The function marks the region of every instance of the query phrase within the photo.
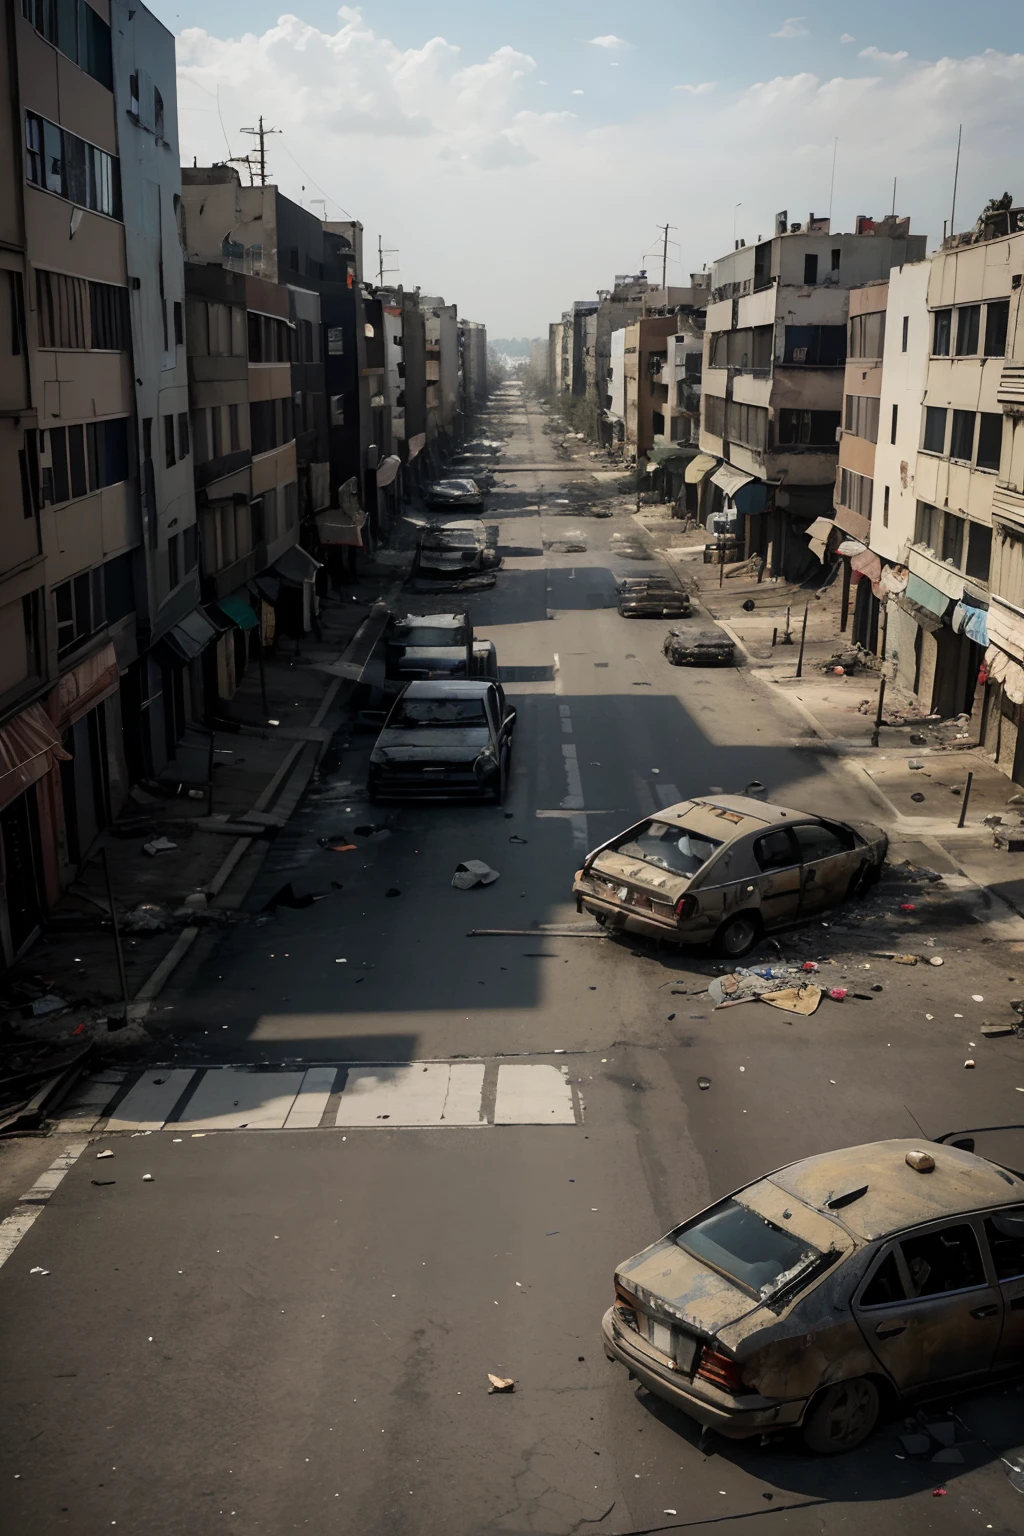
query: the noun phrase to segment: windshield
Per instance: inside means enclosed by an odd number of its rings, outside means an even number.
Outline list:
[[[676,1236],[678,1246],[763,1300],[818,1263],[824,1256],[805,1240],[772,1224],[759,1214],[733,1200],[726,1200],[708,1215]]]
[[[694,875],[722,845],[721,841],[659,821],[652,821],[616,848],[620,854],[647,862],[659,868],[683,875]]]
[[[395,635],[395,642],[409,647],[464,647],[468,641],[467,626],[461,625],[456,627],[411,626],[399,628]]]
[[[483,697],[470,698],[409,698],[399,701],[388,723],[388,728],[443,727],[486,727],[487,721]]]
[[[425,537],[424,542],[425,546],[442,548],[447,547],[475,546],[478,541],[475,531],[470,529],[440,529]]]

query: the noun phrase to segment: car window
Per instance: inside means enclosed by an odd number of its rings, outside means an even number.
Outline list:
[[[388,721],[388,727],[405,728],[427,727],[432,728],[444,726],[467,727],[485,726],[487,722],[483,698],[424,698],[400,700]]]
[[[1024,1206],[988,1217],[985,1222],[985,1229],[997,1277],[1002,1281],[1024,1276]]]
[[[885,1258],[876,1270],[861,1296],[860,1307],[871,1308],[905,1300],[905,1290],[894,1249]]]
[[[397,629],[394,638],[396,643],[414,647],[444,647],[465,646],[468,638],[466,626],[450,627],[410,626]]]
[[[766,871],[792,867],[799,862],[799,858],[793,846],[788,829],[780,829],[759,837],[754,844],[754,855],[760,869]]]
[[[730,1199],[676,1235],[675,1241],[680,1248],[724,1274],[730,1279],[764,1299],[806,1270],[809,1274],[825,1256],[796,1233],[781,1229],[750,1208]]]
[[[978,1242],[973,1228],[968,1223],[932,1231],[902,1240],[901,1247],[910,1277],[913,1297],[920,1298],[982,1286],[986,1281]]]
[[[845,852],[847,846],[831,829],[820,824],[807,823],[797,825],[792,828],[803,862],[810,862]]]
[[[680,875],[694,875],[722,845],[721,841],[659,821],[651,821],[631,833],[628,840],[617,845],[617,851],[627,857],[635,858]]]

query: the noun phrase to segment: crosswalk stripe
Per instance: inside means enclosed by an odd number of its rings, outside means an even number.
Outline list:
[[[545,1065],[503,1065],[499,1068],[494,1120],[496,1124],[575,1124],[575,1112],[566,1069]]]
[[[484,1123],[481,1110],[484,1069],[482,1064],[429,1063],[408,1065],[350,1069],[334,1123],[344,1127],[479,1125]]]
[[[160,1129],[193,1078],[193,1068],[143,1073],[109,1117],[106,1129],[110,1131],[130,1131],[135,1132]]]
[[[192,1130],[279,1129],[283,1127],[294,1104],[305,1074],[300,1071],[261,1073],[217,1069],[206,1071],[176,1122]]]
[[[335,1067],[323,1068],[311,1068],[305,1073],[299,1091],[285,1122],[284,1129],[315,1129],[319,1127],[333,1090],[337,1072]]]

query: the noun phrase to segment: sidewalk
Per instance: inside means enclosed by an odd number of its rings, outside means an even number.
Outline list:
[[[888,812],[888,828],[897,841],[918,841],[943,851],[962,874],[1024,916],[1024,855],[998,848],[984,818],[999,816],[1005,829],[1024,831],[1024,793],[978,749],[975,728],[967,717],[932,722],[923,715],[918,701],[887,681],[878,745],[872,745],[880,683],[879,671],[833,658],[857,653],[851,638],[839,632],[840,600],[838,584],[815,591],[767,578],[758,584],[754,575],[702,563],[703,532],[683,533],[667,507],[653,506],[634,517],[649,541],[697,598],[701,607],[728,632],[747,659],[748,668],[770,691],[782,694],[814,734],[850,769],[867,777]],[[801,678],[796,677],[805,605],[808,613]],[[973,775],[964,827],[958,826],[969,774]],[[789,608],[792,644],[782,644]]]
[[[213,733],[212,782],[209,732],[188,730],[173,764],[160,776],[167,795],[135,786],[119,815],[92,849],[89,861],[48,920],[42,936],[0,982],[0,1040],[9,1048],[25,1042],[79,1043],[94,1039],[106,1049],[126,1046],[142,1037],[148,1006],[204,927],[229,924],[258,868],[269,841],[290,816],[323,757],[386,622],[387,607],[405,576],[405,560],[386,551],[384,562],[366,565],[359,585],[321,602],[321,639],[284,640],[265,666],[267,708],[264,712],[258,670],[251,665],[233,699],[221,708],[226,719]],[[105,853],[120,928],[130,1009],[128,1027],[120,1027],[124,1008],[103,865]],[[150,857],[144,845],[163,838],[173,846]]]

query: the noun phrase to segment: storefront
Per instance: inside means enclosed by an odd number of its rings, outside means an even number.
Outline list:
[[[69,757],[49,716],[40,703],[31,704],[0,726],[0,964],[10,965],[36,935],[43,913],[60,898],[61,767]]]
[[[63,675],[46,705],[67,756],[61,760],[60,772],[69,879],[73,875],[127,793],[127,768],[123,765],[121,724],[118,703],[120,679],[113,643],[108,644]]]

